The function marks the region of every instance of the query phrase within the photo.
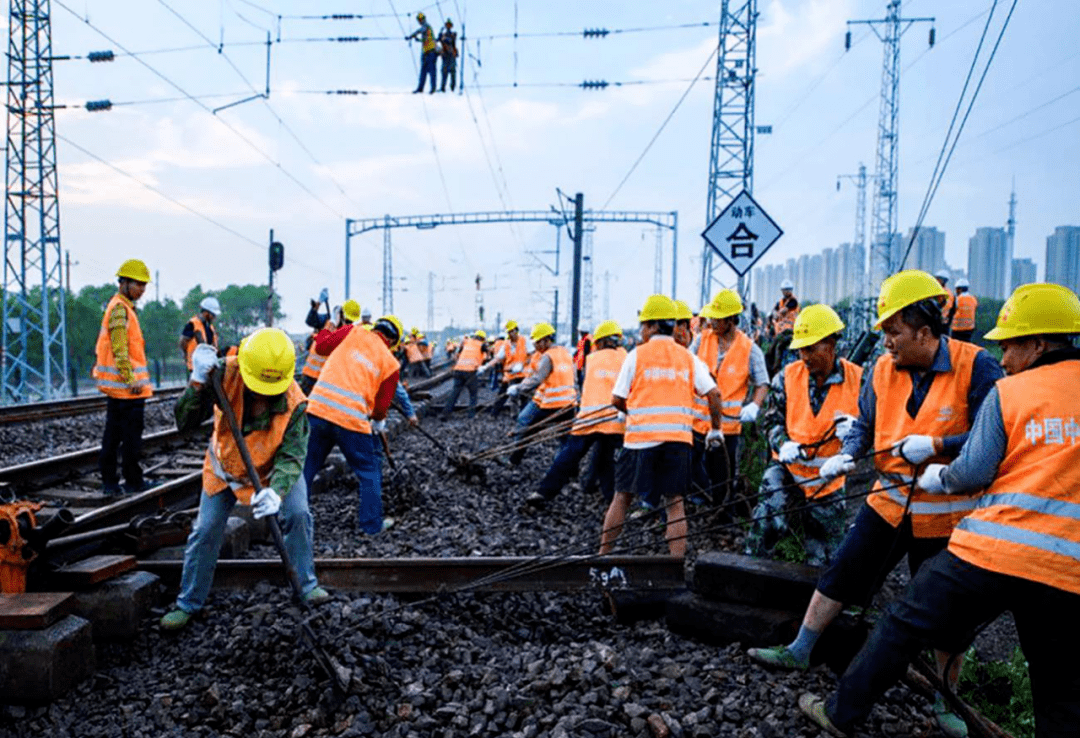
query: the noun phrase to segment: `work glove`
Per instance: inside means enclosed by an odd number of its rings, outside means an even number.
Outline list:
[[[252,499],[252,513],[255,520],[268,516],[277,514],[281,506],[281,498],[273,488],[267,487],[260,490]]]
[[[199,344],[194,350],[192,354],[192,369],[190,381],[205,384],[207,381],[211,372],[217,364],[218,358],[216,349],[211,344]]]
[[[150,384],[145,380],[138,380],[128,385],[129,390],[132,395],[138,395],[142,393],[143,389]]]
[[[820,467],[819,474],[822,479],[829,480],[833,479],[841,475],[849,473],[854,470],[855,466],[852,455],[842,453],[837,455],[829,457]]]
[[[416,428],[420,427],[420,422],[418,416],[414,414],[408,418],[408,422],[411,427]]]
[[[918,479],[917,486],[931,494],[948,494],[948,490],[945,488],[942,476],[948,466],[944,464],[929,464]]]
[[[793,462],[799,457],[801,450],[801,445],[796,442],[788,440],[782,444],[778,452],[778,458],[780,462],[785,464]]]
[[[507,391],[507,395],[513,397],[518,395],[521,391],[521,384],[516,384],[508,387]]]
[[[758,416],[760,409],[757,403],[752,402],[742,407],[739,417],[740,422],[747,423],[751,423],[755,422]]]
[[[857,419],[855,416],[844,414],[837,414],[835,419],[838,421],[835,427],[835,434],[838,439],[842,441],[853,431],[854,424]]]
[[[320,292],[318,302],[320,303],[324,303],[328,301],[329,295],[328,288],[324,287]]]
[[[523,370],[524,366],[522,362],[514,362],[510,367],[511,373],[519,373]]]
[[[384,418],[383,420],[373,421],[371,424],[372,432],[376,434],[384,433],[386,430],[386,421]]]
[[[910,435],[895,444],[892,449],[892,456],[901,457],[910,464],[917,465],[922,464],[935,454],[934,437],[923,435]]]
[[[724,443],[724,436],[722,431],[718,429],[710,429],[707,433],[705,439],[705,445],[708,450],[715,450],[721,448]]]

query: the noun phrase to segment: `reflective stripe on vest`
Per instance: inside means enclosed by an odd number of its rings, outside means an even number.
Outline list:
[[[930,389],[915,418],[911,418],[904,407],[913,385],[908,371],[898,370],[889,354],[879,357],[874,369],[873,382],[876,398],[874,449],[879,452],[874,458],[879,478],[866,502],[894,528],[901,522],[911,482],[911,464],[886,451],[903,438],[914,434],[941,437],[956,435],[970,431],[968,397],[974,360],[980,348],[961,341],[946,339],[952,367],[949,373],[935,373]],[[955,525],[971,508],[959,495],[931,495],[917,488],[910,508],[913,536],[920,538],[948,537]],[[948,463],[949,458],[935,454],[927,463]],[[883,490],[882,478],[887,485],[904,484],[896,489]]]
[[[343,428],[367,434],[371,433],[369,414],[380,386],[399,369],[398,361],[390,352],[381,338],[372,331],[353,329],[348,332],[344,339],[327,359],[319,378],[309,396],[308,412]]]
[[[723,416],[722,430],[725,435],[741,435],[742,425],[737,416],[750,392],[750,358],[753,342],[740,330],[736,329],[735,337],[716,371],[716,381],[721,395]]]
[[[554,409],[567,407],[575,403],[577,399],[577,393],[575,385],[576,371],[572,357],[563,346],[552,346],[543,354],[549,357],[552,363],[552,370],[538,388],[533,400],[543,409]]]
[[[987,492],[977,499],[978,507],[958,523],[949,543],[949,551],[971,564],[995,572],[1033,581],[1080,595],[1080,396],[1070,390],[1080,382],[1080,360],[1068,360],[1031,369],[998,381],[996,385],[1001,404],[1001,415],[1007,439],[1005,455]]]
[[[649,340],[635,349],[635,369],[626,403],[627,411],[625,440],[626,444],[668,442],[692,443],[693,406],[694,388],[693,382],[694,368],[693,358],[686,349],[670,340]]]
[[[621,435],[625,430],[625,422],[618,419],[618,413],[611,404],[614,385],[626,356],[626,351],[620,347],[613,349],[602,349],[591,352],[585,359],[584,374],[581,396],[581,404],[570,434],[579,435],[600,433]]]
[[[91,373],[99,390],[108,396],[120,399],[137,399],[150,397],[153,393],[145,350],[145,345],[137,314],[132,305],[118,293],[110,299],[106,307],[99,332],[95,349],[96,361]],[[125,383],[117,367],[108,327],[110,316],[118,304],[124,308],[127,319],[126,330],[128,355],[134,381],[143,383],[138,393],[133,394],[128,384]]]
[[[952,331],[965,331],[974,330],[975,326],[976,311],[978,302],[974,296],[967,292],[957,295],[955,299],[956,305],[956,309],[953,316],[952,325]]]

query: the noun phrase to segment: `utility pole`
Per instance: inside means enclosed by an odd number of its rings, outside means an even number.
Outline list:
[[[1015,230],[1016,220],[1016,207],[1017,203],[1015,189],[1015,179],[1014,177],[1011,192],[1009,206],[1009,217],[1007,223],[1007,241],[1004,284],[1004,290],[1002,294],[1006,299],[1011,293],[1013,288],[1012,283],[1012,265],[1014,257]]]
[[[576,193],[574,202],[575,206],[574,223],[574,248],[573,277],[571,301],[571,323],[569,331],[572,345],[578,341],[578,329],[580,314],[583,237],[583,208],[584,198],[583,193]]]
[[[427,301],[427,322],[426,331],[434,331],[434,273],[429,270],[428,278]]]
[[[611,275],[609,271],[604,271],[604,287],[603,310],[604,320],[611,320],[610,299],[610,281]]]
[[[383,258],[382,305],[384,314],[391,314],[394,312],[393,303],[393,279],[392,256],[392,249],[390,225],[390,216],[386,214],[385,219],[386,226],[383,230],[384,235],[383,244]]]
[[[858,249],[862,248],[865,255],[866,237],[866,193],[868,178],[865,165],[860,163],[858,173],[853,175],[838,175],[837,182],[837,190],[839,190],[841,181],[846,179],[855,182],[857,195],[856,200],[854,239],[852,243],[853,248],[858,254]],[[865,279],[856,279],[856,297],[862,299],[865,295]]]
[[[593,270],[594,264],[593,260],[595,227],[590,227],[585,230],[582,261],[582,310],[581,321],[587,328],[591,332],[594,320]]]
[[[876,157],[875,183],[872,208],[869,277],[873,287],[899,267],[899,254],[892,254],[893,235],[897,230],[898,144],[900,63],[900,39],[904,32],[917,22],[935,22],[933,17],[900,18],[901,0],[889,0],[885,19],[849,20],[844,49],[851,49],[851,25],[868,25],[884,46],[884,53]],[[928,44],[933,47],[935,30],[931,27]]]
[[[160,303],[160,270],[155,270],[154,282],[155,288],[155,302]],[[68,291],[70,292],[70,283]]]
[[[655,231],[654,270],[654,281],[653,294],[662,294],[663,287],[662,282],[663,272],[663,265],[662,261],[663,255],[663,233],[662,228],[658,226]]]
[[[266,327],[272,327],[273,321],[274,276],[275,270],[273,256],[274,232],[272,228],[269,231],[269,248],[270,258],[268,283],[269,289],[267,297],[266,310]]]

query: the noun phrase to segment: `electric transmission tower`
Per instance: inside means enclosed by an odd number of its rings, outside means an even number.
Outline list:
[[[393,277],[391,233],[389,225],[391,216],[387,215],[385,219],[387,225],[384,229],[384,235],[382,265],[383,267],[382,290],[382,306],[384,314],[393,314],[394,310],[393,305]]]
[[[721,210],[744,189],[752,193],[754,145],[754,94],[756,70],[756,36],[757,0],[722,0],[710,156],[706,216],[706,226],[712,223]],[[723,263],[706,242],[703,253],[701,288],[701,304],[708,303],[717,272]],[[745,290],[741,277],[739,283],[740,294]]]
[[[594,318],[593,267],[594,239],[595,227],[584,228],[583,239],[582,260],[581,297],[581,313],[580,322],[586,326],[586,332],[592,332]],[[572,326],[570,330],[575,330],[577,326]]]
[[[865,255],[866,239],[866,194],[868,182],[872,180],[876,181],[878,175],[868,175],[864,164],[860,163],[857,174],[838,175],[837,182],[837,190],[840,189],[841,181],[846,179],[855,182],[857,194],[856,201],[854,239],[852,243],[853,252]],[[858,277],[856,281],[856,290],[854,296],[861,299],[865,296],[865,279]],[[865,264],[860,264],[861,268],[865,269]]]
[[[1012,279],[1012,266],[1014,257],[1015,241],[1016,211],[1017,200],[1015,190],[1015,178],[1012,185],[1009,206],[1009,217],[1007,223],[1007,249],[1004,272],[1004,287],[1003,296],[1007,298],[1011,293],[1013,288]]]
[[[4,289],[2,331],[2,380],[4,401],[24,401],[57,397],[67,393],[66,311],[63,289],[55,140],[50,0],[10,0],[8,49]]]
[[[658,227],[655,232],[654,271],[654,283],[653,294],[662,294],[663,290],[662,286],[663,268],[663,231]]]
[[[897,208],[900,58],[900,39],[904,32],[916,22],[934,22],[932,17],[900,18],[901,0],[889,0],[885,19],[849,20],[844,48],[851,49],[851,25],[867,25],[883,43],[884,53],[876,155],[875,183],[872,202],[870,264],[869,277],[874,286],[898,268],[901,254],[893,252],[893,234],[897,232],[898,216]],[[935,30],[931,28],[929,42],[933,47]]]
[[[426,332],[434,331],[434,273],[429,271],[428,277],[427,298],[427,319]]]

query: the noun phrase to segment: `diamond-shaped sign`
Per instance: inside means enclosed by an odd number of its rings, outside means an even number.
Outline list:
[[[744,190],[721,212],[702,234],[709,245],[739,276],[744,276],[784,232],[745,190]]]

